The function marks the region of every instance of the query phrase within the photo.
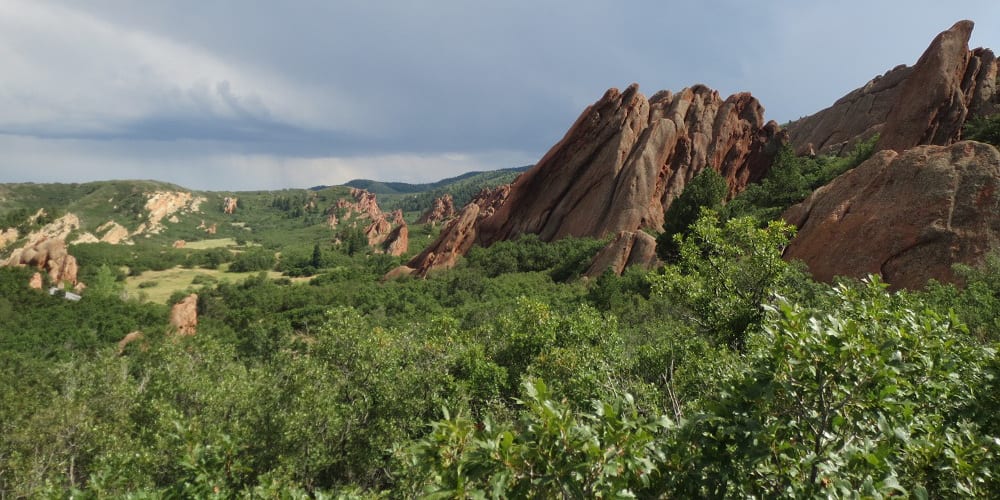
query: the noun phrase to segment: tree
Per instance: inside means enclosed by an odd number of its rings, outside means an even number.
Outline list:
[[[794,228],[783,221],[773,221],[764,228],[759,228],[756,221],[749,217],[733,219],[721,224],[717,213],[703,208],[701,216],[691,227],[689,236],[679,234],[673,237],[679,253],[676,265],[667,265],[662,275],[652,277],[654,292],[664,296],[685,309],[689,320],[706,334],[739,350],[743,349],[746,333],[751,326],[759,323],[764,311],[763,304],[777,291],[784,280],[789,278],[793,270],[781,257],[784,247],[794,233]]]
[[[703,207],[713,210],[720,209],[728,191],[728,185],[723,177],[712,168],[707,168],[692,179],[678,198],[674,200],[664,215],[663,231],[657,238],[657,255],[666,262],[674,262],[679,255],[679,249],[674,240],[674,235],[687,233],[689,226],[696,221]]]
[[[966,139],[984,142],[1000,147],[1000,114],[996,114],[989,116],[980,116],[967,121],[963,130],[963,138]]]
[[[310,264],[314,269],[318,269],[322,267],[322,254],[321,249],[319,243],[316,243],[314,246],[311,259]]]
[[[124,288],[121,283],[118,283],[116,273],[106,264],[102,264],[98,269],[87,289],[87,295],[113,297],[120,296]]]

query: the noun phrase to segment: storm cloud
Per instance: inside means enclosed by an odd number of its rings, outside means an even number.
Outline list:
[[[434,180],[461,172],[524,165],[536,161],[560,137],[582,110],[609,88],[638,82],[646,93],[704,83],[725,94],[749,90],[763,102],[769,118],[782,122],[820,110],[847,92],[900,63],[913,64],[934,35],[963,17],[978,21],[972,45],[1000,48],[1000,7],[991,2],[840,2],[834,5],[781,1],[752,4],[734,1],[676,2],[531,1],[484,2],[467,0],[407,1],[111,1],[1,0],[0,19],[0,182],[75,182],[113,178],[159,179],[201,189],[265,189],[341,183],[358,177],[417,182]]]

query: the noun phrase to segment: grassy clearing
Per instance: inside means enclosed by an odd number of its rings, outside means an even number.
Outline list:
[[[237,245],[235,238],[219,238],[217,239],[211,239],[196,241],[186,242],[184,248],[199,250],[205,250],[215,248],[223,248]]]
[[[194,268],[190,269],[177,267],[161,271],[147,271],[138,276],[127,278],[125,287],[129,297],[141,297],[150,302],[167,303],[170,297],[174,292],[193,288],[199,288],[203,285],[195,285],[191,282],[200,275],[205,282],[237,282],[258,274],[257,272],[237,273],[226,272],[222,269],[216,270]],[[281,277],[280,273],[270,270],[267,275],[272,279]],[[307,282],[310,278],[292,278],[294,282]]]

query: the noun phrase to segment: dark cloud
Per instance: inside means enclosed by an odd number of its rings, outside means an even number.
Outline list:
[[[609,87],[639,82],[646,93],[704,83],[726,94],[749,90],[762,101],[770,118],[784,121],[814,112],[898,63],[913,63],[933,36],[962,17],[980,20],[973,43],[1000,47],[993,21],[1000,18],[1000,7],[991,2],[843,2],[831,4],[782,0],[753,5],[735,1],[684,2],[572,0],[487,2],[463,0],[416,1],[221,1],[187,0],[132,2],[121,0],[9,0],[0,7],[0,63],[5,69],[5,82],[0,84],[0,133],[18,145],[19,161],[50,165],[46,171],[77,175],[71,163],[88,164],[91,176],[104,177],[136,172],[197,187],[223,188],[243,168],[242,184],[268,187],[322,173],[367,174],[385,179],[431,180],[474,168],[498,168],[535,160],[560,138],[579,113]],[[0,159],[0,180],[26,177],[12,155]],[[907,22],[890,22],[905,8]],[[302,185],[338,182],[325,177]]]

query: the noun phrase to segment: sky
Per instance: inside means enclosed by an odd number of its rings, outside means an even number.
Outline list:
[[[81,182],[112,179],[156,179],[205,190],[253,190],[340,184],[355,178],[425,183],[466,172],[533,164],[560,139],[581,112],[610,88],[637,82],[648,97],[660,89],[679,90],[701,82],[725,95],[747,90],[762,102],[767,119],[785,122],[823,109],[845,94],[899,64],[913,64],[936,34],[963,18],[977,21],[970,45],[1000,49],[1000,1],[943,2],[939,0],[807,2],[791,0],[747,1],[419,0],[0,0],[0,182]]]

